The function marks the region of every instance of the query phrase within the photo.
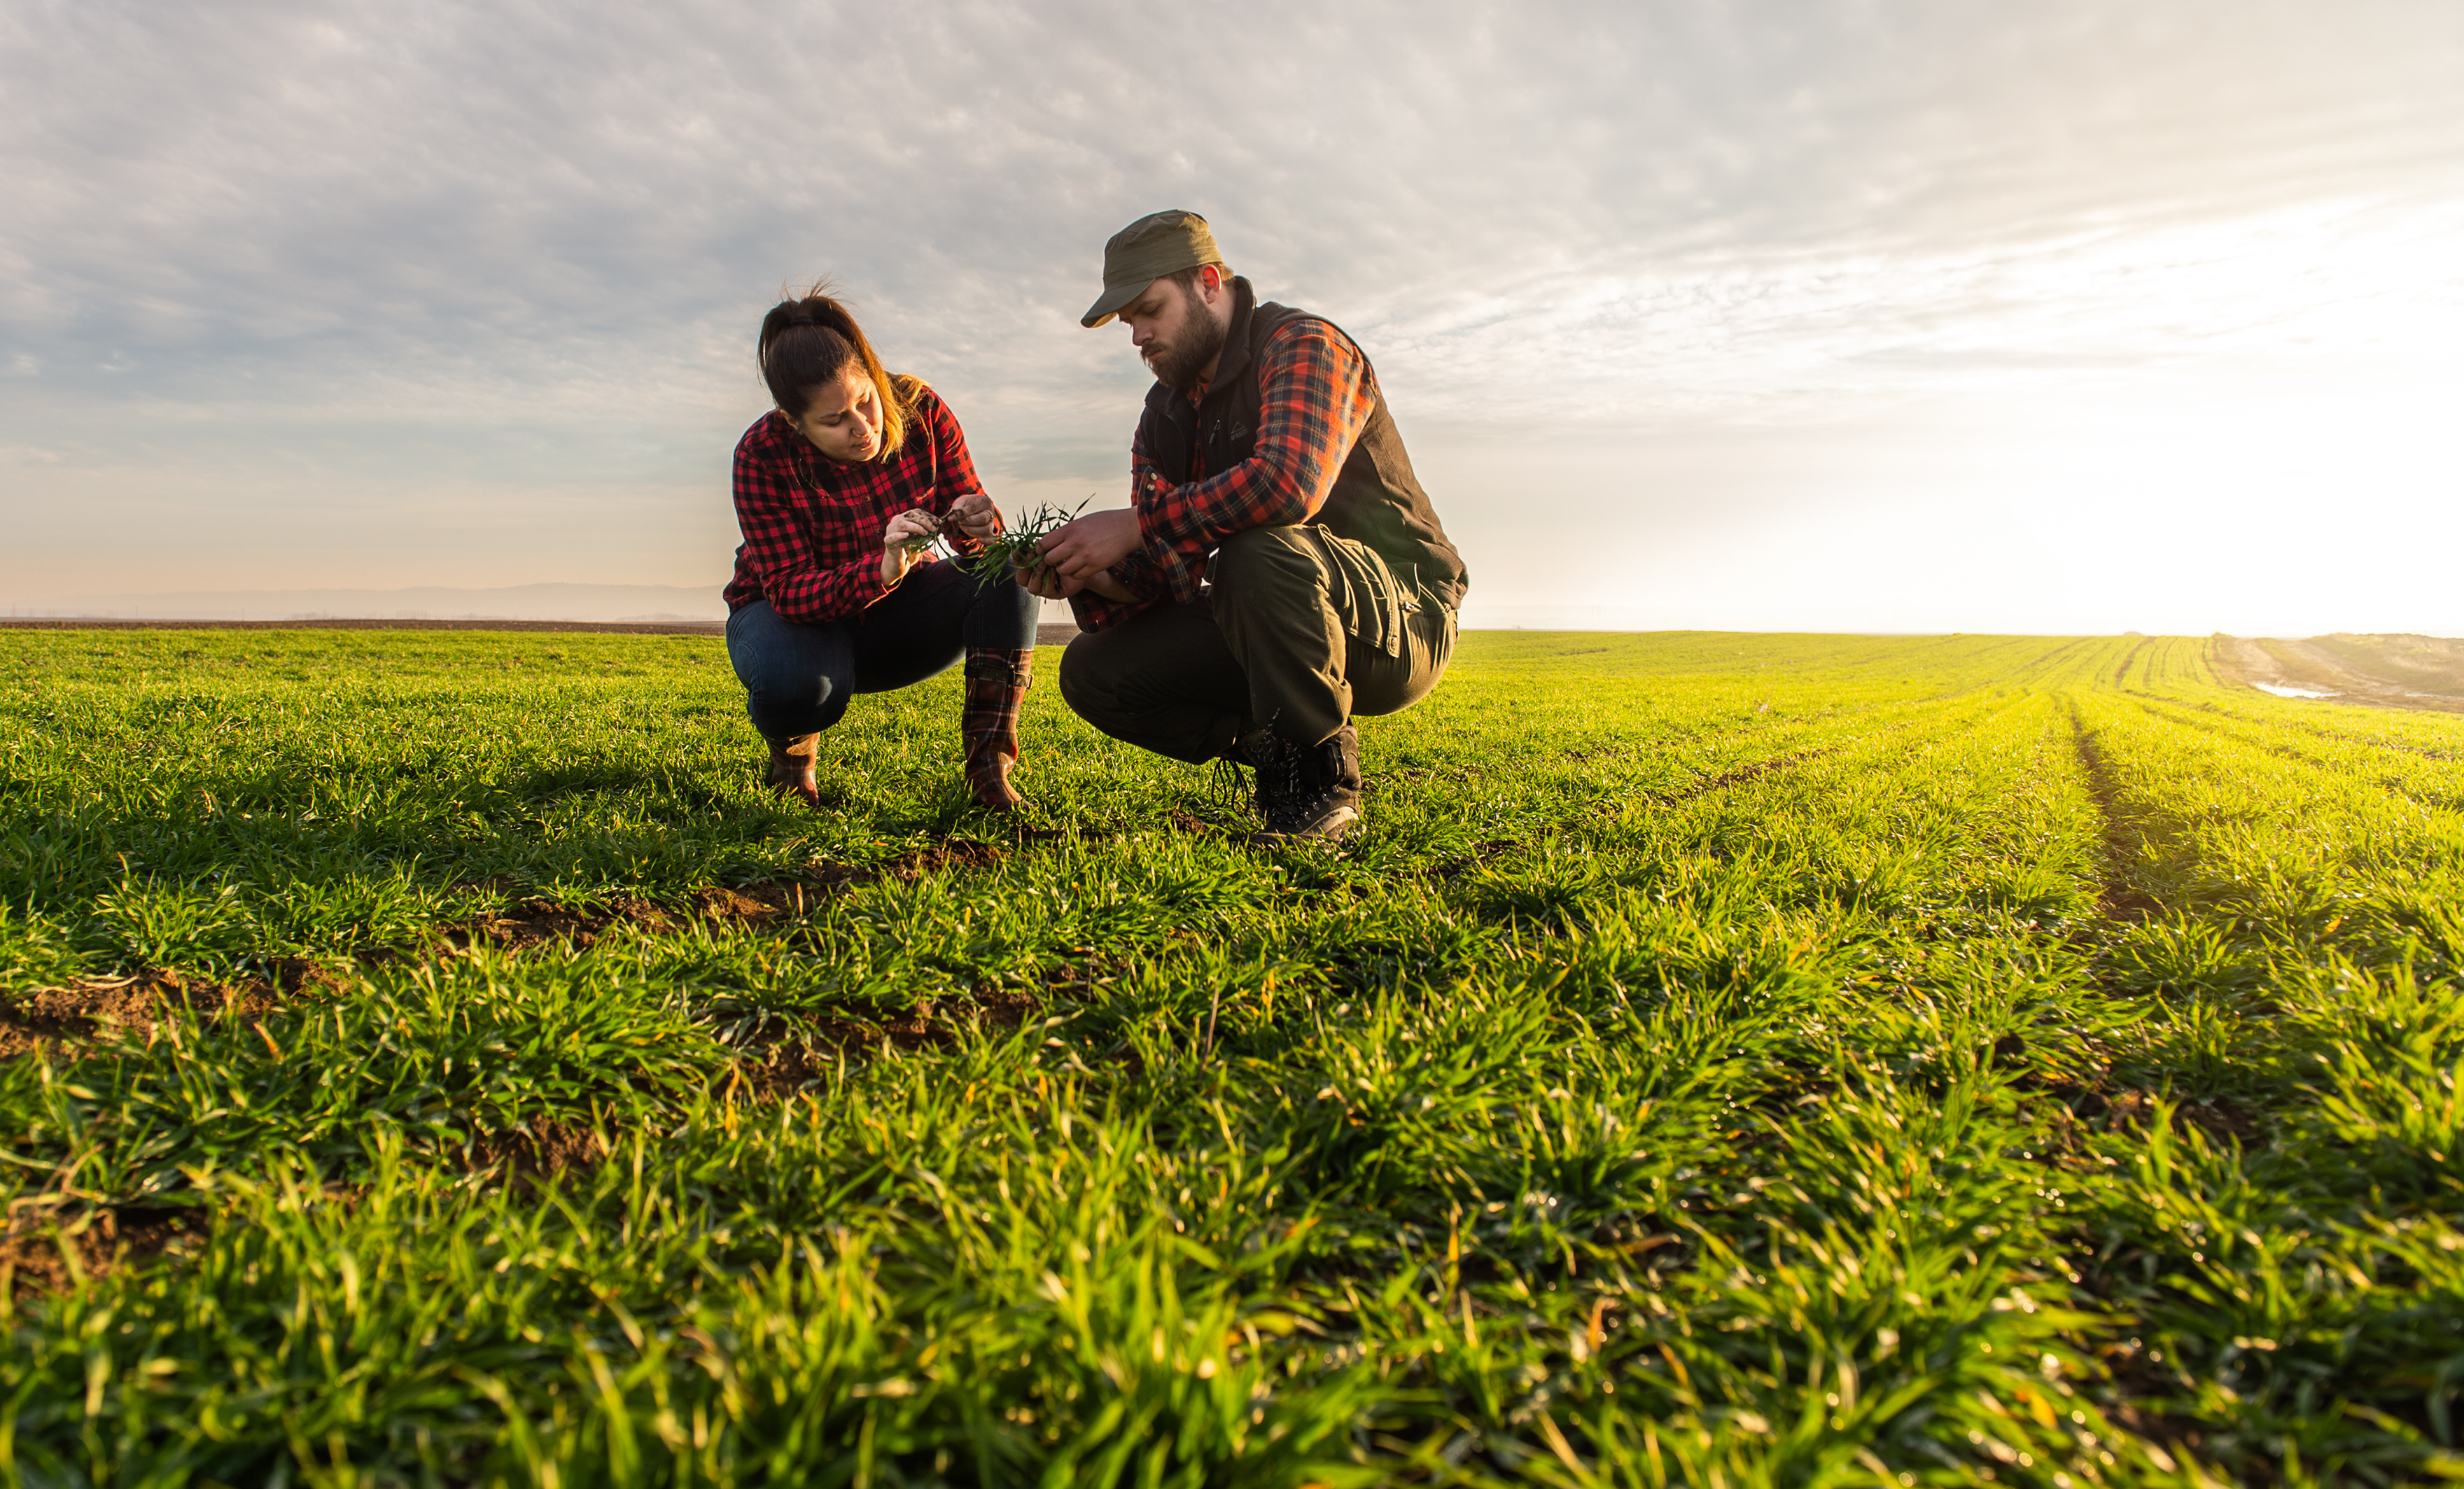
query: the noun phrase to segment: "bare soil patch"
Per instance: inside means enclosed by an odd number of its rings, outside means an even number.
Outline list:
[[[585,948],[613,928],[627,927],[657,932],[672,931],[691,921],[758,923],[803,916],[836,890],[884,881],[912,883],[929,875],[955,870],[972,871],[995,867],[1007,854],[999,844],[952,839],[931,847],[914,849],[878,865],[823,865],[788,880],[701,888],[679,901],[634,896],[579,906],[534,899],[516,901],[489,915],[446,929],[441,939],[458,950],[481,945],[518,950],[555,940]]]
[[[756,1040],[749,1053],[759,1057],[739,1062],[734,1075],[757,1100],[789,1096],[847,1059],[893,1050],[908,1051],[949,1046],[968,1030],[1015,1031],[1045,1006],[1045,998],[1024,990],[981,984],[966,996],[924,1001],[884,1020],[830,1017],[792,1019],[772,1036]],[[1067,981],[1052,983],[1046,992],[1061,991]]]
[[[188,1237],[201,1222],[191,1212],[177,1210],[98,1210],[64,1218],[27,1208],[12,1210],[0,1243],[0,1286],[12,1301],[60,1293],[74,1285],[78,1278],[93,1281],[121,1268],[150,1262]]]
[[[665,933],[694,921],[758,925],[800,919],[837,889],[886,880],[908,883],[943,871],[988,869],[1002,861],[1007,850],[992,843],[954,840],[906,853],[878,865],[827,865],[789,881],[702,888],[680,900],[629,897],[584,906],[519,899],[487,915],[441,929],[426,946],[365,953],[362,964],[379,965],[425,957],[438,949],[464,951],[479,947],[517,951],[556,942],[585,949],[617,927]],[[183,1006],[198,1014],[259,1015],[300,994],[343,986],[340,973],[307,958],[281,958],[261,974],[220,981],[168,970],[147,969],[122,976],[76,979],[64,986],[0,991],[0,1060],[31,1055],[68,1058],[116,1028],[149,1040],[171,1007]]]
[[[63,1053],[119,1028],[150,1040],[171,1006],[183,1006],[200,1015],[227,1013],[245,1018],[264,1013],[287,998],[341,985],[334,972],[306,958],[283,958],[273,964],[267,975],[219,982],[154,969],[121,977],[77,979],[63,987],[41,987],[11,993],[0,1007],[0,1059],[38,1053]]]
[[[2157,1094],[2140,1089],[2110,1090],[2100,1086],[2074,1086],[2065,1092],[2078,1117],[2109,1131],[2145,1129],[2154,1124]],[[2172,1127],[2177,1132],[2196,1128],[2211,1139],[2248,1144],[2262,1131],[2258,1118],[2229,1099],[2216,1097],[2179,1103],[2172,1111]]]
[[[500,1170],[510,1182],[519,1185],[536,1185],[542,1179],[567,1170],[591,1167],[607,1157],[607,1148],[597,1133],[573,1124],[549,1119],[531,1122],[528,1130],[491,1134],[475,1140],[465,1149],[464,1161],[471,1171]]]

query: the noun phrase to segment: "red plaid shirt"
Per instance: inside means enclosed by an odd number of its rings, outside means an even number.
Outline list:
[[[880,575],[884,531],[894,515],[921,506],[943,517],[957,498],[982,491],[957,420],[933,391],[919,386],[905,440],[890,457],[849,466],[827,459],[775,408],[747,430],[734,452],[733,497],[743,542],[737,551],[735,576],[723,593],[730,611],[765,598],[785,620],[814,624],[853,616],[888,593]],[[965,552],[980,546],[953,530],[945,539]]]
[[[1120,602],[1088,592],[1072,597],[1073,611],[1082,628],[1102,631],[1167,597],[1183,603],[1197,600],[1208,555],[1233,533],[1255,527],[1302,524],[1319,513],[1378,400],[1374,371],[1348,337],[1322,320],[1302,317],[1277,329],[1256,360],[1262,401],[1259,433],[1251,455],[1225,471],[1176,487],[1158,473],[1141,436],[1133,443],[1133,498],[1145,546],[1111,571],[1133,598]]]

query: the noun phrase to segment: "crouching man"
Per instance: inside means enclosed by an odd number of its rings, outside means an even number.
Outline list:
[[[1133,443],[1133,508],[1084,516],[1047,537],[1027,586],[1049,598],[1069,598],[1082,630],[1061,660],[1059,686],[1070,708],[1108,735],[1187,762],[1227,758],[1253,768],[1264,840],[1338,840],[1359,821],[1360,778],[1353,715],[1396,713],[1430,692],[1449,661],[1467,572],[1416,478],[1369,361],[1347,335],[1322,318],[1255,298],[1249,282],[1228,272],[1202,217],[1165,210],[1133,223],[1107,243],[1103,293],[1082,319],[1090,329],[1119,317],[1155,378]]]

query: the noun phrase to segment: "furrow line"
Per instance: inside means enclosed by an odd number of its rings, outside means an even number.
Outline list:
[[[2178,714],[2146,695],[2133,693],[2130,700],[2153,717],[2177,727],[2191,729],[2316,770],[2336,779],[2368,785],[2396,798],[2431,810],[2445,812],[2464,811],[2464,797],[2409,788],[2389,777],[2363,775],[2348,763],[2325,759],[2289,745],[2250,737],[2243,732],[2214,721]]]
[[[2123,865],[2136,858],[2142,843],[2133,840],[2123,819],[2123,787],[2095,732],[2088,727],[2075,700],[2067,705],[2076,752],[2100,817],[2103,863],[2099,890],[2099,906],[2107,920],[2128,923],[2146,920],[2162,913],[2165,908],[2146,890],[2129,882],[2122,873]]]

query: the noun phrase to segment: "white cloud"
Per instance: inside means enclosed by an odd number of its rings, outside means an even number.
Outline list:
[[[1553,556],[1513,536],[1535,493],[1630,538],[1708,530],[1724,553],[1786,549],[1788,514],[1888,498],[1937,512],[2015,489],[2044,449],[2144,445],[2136,420],[2178,406],[2181,428],[2218,438],[2217,403],[2455,383],[2464,173],[2464,12],[2443,0],[1986,7],[1964,3],[1261,6],[1230,11],[1128,5],[160,5],[0,0],[0,589],[128,589],[133,569],[173,587],[336,581],[701,580],[726,564],[725,450],[762,402],[746,352],[753,322],[784,281],[831,274],[892,359],[943,386],[1008,494],[1077,496],[1118,471],[1141,375],[1116,334],[1077,330],[1109,232],[1157,205],[1197,207],[1265,292],[1332,315],[1368,344],[1452,523],[1486,535],[1475,577],[1491,599],[1565,586]],[[1997,529],[1930,543],[1934,566],[1999,570]],[[1658,469],[1637,441],[1683,467],[1683,500],[1617,488]],[[1722,431],[1764,432],[1807,458],[1780,460]],[[1517,463],[1476,453],[1511,432]],[[2454,456],[2422,489],[2453,488]]]

